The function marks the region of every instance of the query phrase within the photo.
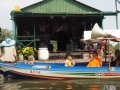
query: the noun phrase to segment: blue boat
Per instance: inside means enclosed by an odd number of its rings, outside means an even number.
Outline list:
[[[111,67],[109,71],[109,69],[106,63],[105,64],[104,62],[102,67],[86,67],[87,65],[87,63],[78,63],[73,67],[65,67],[64,63],[51,63],[39,62],[35,62],[35,64],[34,65],[28,64],[23,63],[25,62],[19,62],[15,65],[7,63],[1,62],[0,63],[0,70],[9,75],[11,75],[15,77],[33,77],[37,78],[52,79],[72,79],[89,78],[120,78],[120,67]]]

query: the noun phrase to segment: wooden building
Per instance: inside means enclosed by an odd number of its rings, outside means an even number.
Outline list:
[[[16,10],[11,11],[12,28],[13,32],[13,37],[17,42],[17,44],[21,44],[23,47],[28,45],[33,46],[37,48],[41,47],[42,44],[46,45],[45,44],[49,43],[50,40],[57,40],[58,47],[58,51],[65,51],[66,49],[66,44],[68,43],[70,38],[73,38],[74,40],[77,44],[79,48],[80,49],[84,48],[81,45],[80,39],[83,37],[83,31],[86,30],[91,30],[94,24],[97,23],[98,23],[101,28],[103,28],[103,22],[104,16],[106,16],[115,15],[117,18],[117,12],[103,12],[90,6],[84,4],[75,0],[44,0],[39,2],[38,2],[20,9]],[[116,22],[117,24],[117,19]]]

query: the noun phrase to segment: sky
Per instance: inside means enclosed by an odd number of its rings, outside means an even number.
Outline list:
[[[0,26],[3,30],[4,29],[12,30],[12,21],[9,19],[11,19],[10,12],[15,9],[13,8],[18,5],[19,6],[22,8],[23,8],[30,5],[34,3],[36,3],[42,0],[2,0],[0,3]],[[85,4],[100,10],[103,11],[114,11],[116,10],[115,7],[115,0],[76,0],[79,1]],[[106,19],[103,21],[104,29],[116,29],[116,18],[113,16],[109,16],[104,18]],[[119,13],[118,17],[119,29],[120,27],[120,15]],[[118,2],[117,4],[117,11],[118,9],[120,12],[120,5]]]

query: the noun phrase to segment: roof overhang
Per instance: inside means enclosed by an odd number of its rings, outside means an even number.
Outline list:
[[[17,11],[12,11],[11,14],[11,16],[16,17],[24,17],[22,16],[27,17],[25,16],[32,17],[39,17],[37,16],[41,17],[42,15],[42,17],[51,16],[63,16],[63,15],[67,17],[72,17],[70,16],[78,17],[82,17],[95,16],[99,16],[97,17],[104,16],[113,16],[118,14],[118,12],[99,12],[101,13],[96,12],[92,13],[94,12],[82,13],[39,13],[25,12],[20,12],[22,11],[18,12],[19,11],[15,12]]]

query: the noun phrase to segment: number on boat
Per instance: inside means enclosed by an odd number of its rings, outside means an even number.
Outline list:
[[[30,73],[36,74],[40,74],[40,71],[36,70],[30,70]]]

